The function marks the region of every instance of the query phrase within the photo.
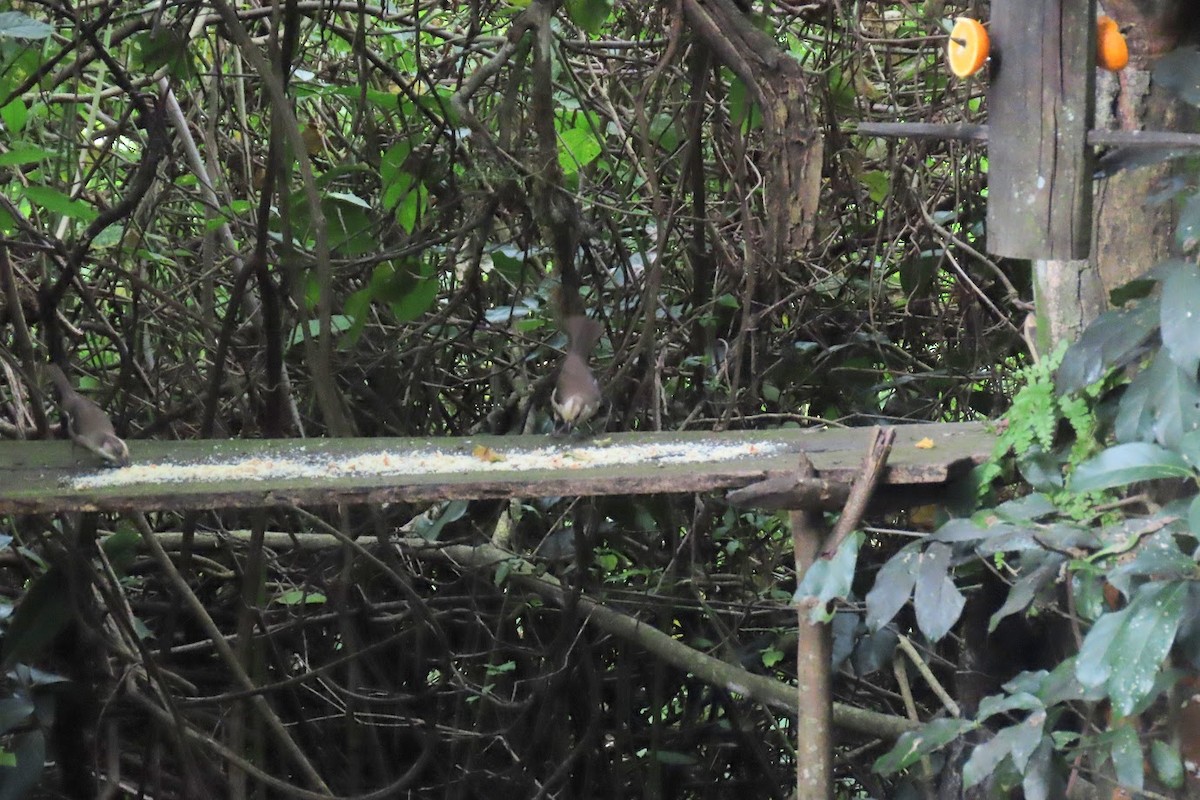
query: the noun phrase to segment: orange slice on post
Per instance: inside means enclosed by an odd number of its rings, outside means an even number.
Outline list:
[[[1102,15],[1097,18],[1097,63],[1103,68],[1110,71],[1119,71],[1127,65],[1129,60],[1129,52],[1125,38],[1121,33],[1115,20],[1107,16]]]
[[[949,68],[956,77],[965,78],[978,72],[987,60],[989,48],[989,37],[982,23],[972,18],[958,17],[952,29],[947,46],[946,57]]]

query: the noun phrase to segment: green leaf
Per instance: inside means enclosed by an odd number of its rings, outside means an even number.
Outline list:
[[[28,108],[20,98],[16,98],[7,105],[0,109],[0,117],[10,136],[17,136],[23,131],[28,117]]]
[[[1167,742],[1155,739],[1151,742],[1150,751],[1150,762],[1159,780],[1170,788],[1177,789],[1182,787],[1184,783],[1184,767],[1182,759],[1178,750]]]
[[[402,299],[391,303],[390,307],[393,313],[399,321],[404,322],[411,321],[419,317],[432,307],[437,298],[439,283],[433,276],[413,276],[411,287]],[[432,264],[422,266],[422,270],[432,272]]]
[[[1106,581],[1126,596],[1133,594],[1132,579],[1136,577],[1152,577],[1157,580],[1176,580],[1189,578],[1195,575],[1197,566],[1195,560],[1180,550],[1173,534],[1168,531],[1160,531],[1145,538],[1137,548],[1135,557],[1131,560],[1125,560],[1107,573]],[[1146,521],[1132,519],[1118,525],[1113,541],[1132,541]]]
[[[1021,566],[1021,575],[1010,589],[1005,602],[989,619],[988,632],[994,632],[997,626],[1004,618],[1027,608],[1040,590],[1056,581],[1061,565],[1067,560],[1065,556],[1058,553],[1044,552],[1040,554],[1032,553],[1023,559]]]
[[[602,151],[602,146],[591,129],[586,127],[575,127],[562,132],[559,137],[559,163],[565,175],[571,175],[597,158]]]
[[[43,22],[33,19],[22,13],[14,11],[0,12],[0,38],[45,39],[53,34],[53,27]]]
[[[1185,252],[1193,250],[1200,241],[1200,192],[1189,194],[1179,213],[1179,218],[1176,226],[1175,239],[1180,248]]]
[[[101,547],[105,555],[109,560],[118,576],[125,576],[135,560],[141,540],[140,534],[133,527],[124,527],[101,540]]]
[[[913,543],[906,546],[890,558],[878,572],[873,586],[865,599],[867,611],[865,622],[869,630],[877,631],[893,619],[908,600],[916,583],[917,575],[921,563],[919,543]]]
[[[46,758],[46,749],[44,735],[40,729],[17,735],[9,746],[15,758],[15,766],[0,768],[0,800],[20,800],[26,797],[29,791],[39,780],[44,769]],[[81,757],[80,753],[67,757]]]
[[[13,144],[8,152],[0,153],[0,167],[9,167],[40,162],[53,157],[55,153],[39,146],[24,142],[18,142]]]
[[[1192,46],[1176,48],[1157,60],[1152,72],[1153,82],[1177,94],[1181,99],[1190,104],[1200,106],[1200,50]]]
[[[468,500],[455,500],[448,503],[434,519],[426,515],[420,517],[414,527],[416,533],[425,540],[431,542],[436,542],[446,524],[460,520],[465,514],[469,506]]]
[[[679,146],[681,139],[681,134],[676,124],[676,119],[674,115],[663,113],[659,113],[650,120],[649,127],[649,137],[651,141],[656,143],[667,152],[672,152]]]
[[[1163,345],[1169,352],[1172,360],[1185,372],[1194,375],[1200,364],[1200,267],[1181,260],[1176,267],[1166,274],[1163,283],[1162,315]]]
[[[1133,308],[1108,311],[1096,318],[1087,328],[1079,339],[1066,352],[1055,376],[1055,388],[1061,395],[1079,391],[1101,379],[1109,370],[1121,367],[1140,356],[1145,345],[1156,329],[1159,321],[1156,303],[1144,302]]]
[[[882,203],[891,190],[891,178],[889,173],[877,170],[868,170],[859,175],[859,182],[867,189],[869,198],[876,203]]]
[[[1101,617],[1084,638],[1076,663],[1076,675],[1084,687],[1103,686],[1111,700],[1113,709],[1119,716],[1127,716],[1151,692],[1157,675],[1173,643],[1180,624],[1187,591],[1187,582],[1147,583],[1138,589],[1128,607]]]
[[[35,706],[22,692],[10,697],[0,699],[0,734],[6,733],[26,721],[34,712]]]
[[[319,592],[307,591],[300,589],[292,589],[282,593],[275,598],[275,602],[287,606],[293,606],[307,604],[323,604],[327,602],[327,598],[324,594]]]
[[[0,673],[6,672],[18,663],[33,661],[66,626],[73,616],[65,574],[59,568],[53,568],[35,578],[17,606],[3,639],[3,659],[0,663]]]
[[[931,544],[920,557],[920,564],[914,592],[914,604],[918,628],[932,641],[939,641],[958,620],[965,604],[965,597],[957,588],[949,574],[952,552],[949,546],[936,542]]]
[[[982,527],[970,518],[961,517],[948,520],[931,535],[929,540],[951,543],[974,541],[985,539],[995,535],[992,524],[985,523],[986,527]],[[1006,531],[1010,526],[1002,526]]]
[[[892,658],[899,641],[898,633],[893,625],[887,625],[877,631],[869,632],[859,640],[854,649],[853,656],[853,664],[856,676],[864,677],[870,675],[892,663]]]
[[[940,250],[923,251],[916,257],[902,260],[899,264],[899,269],[902,291],[909,297],[925,295],[930,289],[944,255],[944,251]]]
[[[576,25],[589,34],[595,34],[599,32],[604,22],[608,19],[612,8],[610,0],[566,0],[565,6],[568,16]]]
[[[780,650],[772,646],[761,650],[761,660],[764,667],[771,668],[783,660],[785,654]]]
[[[817,558],[806,572],[793,597],[793,603],[810,604],[809,619],[813,622],[829,622],[834,615],[828,608],[829,601],[848,596],[854,577],[858,551],[865,534],[861,532],[855,532],[846,538],[832,558]]]
[[[873,765],[873,770],[884,775],[894,774],[914,764],[920,759],[952,742],[961,735],[976,728],[977,724],[969,720],[958,718],[946,718],[932,720],[916,731],[910,731],[902,734],[891,751],[879,757]]]
[[[304,340],[304,331],[306,326],[310,337],[316,339],[320,332],[320,320],[313,319],[294,327],[287,344],[289,348],[302,344]],[[330,329],[332,334],[338,334],[351,328],[355,320],[347,315],[330,315]]]
[[[71,219],[77,219],[88,222],[96,218],[98,212],[89,204],[81,200],[75,200],[55,188],[44,186],[33,185],[24,187],[25,196],[32,202],[50,211]]]
[[[1114,428],[1118,441],[1126,442],[1155,440],[1167,447],[1174,449],[1179,448],[1184,435],[1200,429],[1200,386],[1193,375],[1180,368],[1164,350],[1159,350],[1149,366],[1136,376],[1121,399]]]
[[[1022,785],[1025,795],[1025,800],[1049,800],[1063,796],[1064,788],[1056,779],[1054,764],[1054,744],[1050,736],[1045,736],[1031,757],[1024,771]]]
[[[494,268],[506,278],[515,283],[520,281],[528,264],[527,257],[528,251],[513,244],[506,244],[491,251],[490,255]]]
[[[1035,711],[1044,710],[1044,705],[1038,697],[1028,692],[1019,691],[1012,694],[993,695],[986,697],[980,702],[975,717],[976,722],[980,723],[997,714],[1006,714],[1016,710]]]
[[[1103,490],[1126,485],[1133,482],[1168,478],[1185,478],[1194,475],[1193,470],[1181,456],[1156,444],[1134,442],[1110,447],[1095,457],[1079,465],[1072,476],[1070,483],[1072,491],[1079,492]]]
[[[193,77],[194,72],[186,30],[164,25],[155,27],[137,38],[140,69],[148,73],[166,67],[170,75],[178,79],[187,79]]]
[[[1006,757],[1011,757],[1018,771],[1022,772],[1034,752],[1042,742],[1044,724],[1046,715],[1044,711],[1036,711],[1025,721],[1002,729],[990,740],[974,748],[963,769],[962,776],[964,789],[974,786],[992,774],[1001,761]]]
[[[1160,324],[1163,344],[1173,362],[1188,375],[1195,376],[1200,365],[1200,268],[1195,264],[1181,261],[1167,273],[1163,282],[1160,309],[1161,320]]]
[[[427,204],[427,190],[422,184],[418,183],[413,187],[405,192],[396,204],[394,213],[396,221],[406,232],[411,234],[416,228]]]
[[[1121,785],[1138,790],[1142,789],[1144,780],[1143,765],[1143,756],[1137,732],[1132,724],[1119,724],[1111,733],[1110,752],[1117,780]]]

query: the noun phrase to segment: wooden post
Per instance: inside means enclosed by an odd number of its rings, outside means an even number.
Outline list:
[[[991,9],[990,40],[993,59],[988,97],[988,173],[987,246],[990,253],[1013,258],[1063,260],[1088,258],[1091,237],[1092,157],[1086,140],[1093,121],[1095,60],[1095,0],[994,0]]]
[[[798,710],[796,732],[797,789],[795,797],[807,800],[833,800],[832,742],[832,694],[830,626],[822,623],[812,624],[809,619],[810,608],[802,604],[798,606],[797,667]],[[801,581],[808,569],[825,549],[826,532],[822,512],[816,511],[794,510],[789,515],[793,539],[797,580]]]

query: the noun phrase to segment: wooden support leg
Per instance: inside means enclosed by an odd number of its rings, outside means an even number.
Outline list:
[[[809,617],[810,607],[802,603],[798,608],[797,667],[798,693],[797,744],[797,799],[802,800],[833,800],[832,740],[832,676],[830,626],[824,623],[811,623]],[[792,510],[790,514],[797,581],[802,582],[807,571],[818,558],[834,556],[843,541],[860,525],[873,491],[882,478],[896,435],[895,428],[877,428],[859,474],[851,486],[840,518],[831,532],[826,529],[820,510]],[[815,469],[807,457],[803,457],[794,480],[798,484],[816,478]]]
[[[802,605],[798,608],[797,671],[799,707],[797,721],[797,797],[806,800],[833,800],[832,745],[832,698],[830,632],[828,624],[809,622],[809,607]],[[826,532],[821,512],[798,510],[790,512],[797,578],[801,580],[808,569],[824,549]]]

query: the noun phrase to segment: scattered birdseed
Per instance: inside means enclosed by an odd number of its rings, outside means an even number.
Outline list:
[[[480,456],[477,450],[471,453],[451,452],[433,449],[410,451],[392,450],[357,454],[339,458],[317,454],[243,458],[234,460],[185,463],[135,464],[125,468],[107,469],[68,479],[66,483],[73,489],[80,490],[138,484],[352,478],[390,475],[403,476],[595,468],[625,464],[678,464],[718,462],[773,454],[787,447],[782,441],[732,444],[699,441],[663,444],[635,444],[616,446],[552,446],[526,450],[506,451],[502,448],[489,448],[487,457]]]

